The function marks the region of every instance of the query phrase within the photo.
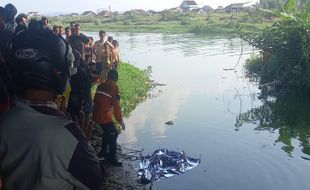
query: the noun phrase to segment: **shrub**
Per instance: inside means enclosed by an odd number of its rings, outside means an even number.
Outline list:
[[[261,56],[255,55],[251,55],[251,57],[250,58],[246,60],[246,62],[244,66],[245,68],[249,73],[250,74],[261,74],[262,70],[262,60]]]
[[[181,21],[181,25],[189,25],[191,23],[190,19],[186,18],[182,18]]]
[[[286,18],[281,21],[276,23],[270,27],[264,29],[258,32],[240,31],[241,37],[252,45],[271,55],[269,59],[264,60],[261,76],[261,82],[271,82],[277,80],[279,81],[279,86],[287,90],[302,91],[310,91],[310,45],[309,20],[304,20],[290,18]]]

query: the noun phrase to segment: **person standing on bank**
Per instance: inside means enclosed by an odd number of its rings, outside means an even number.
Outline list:
[[[16,34],[21,31],[26,30],[27,30],[27,22],[28,16],[26,14],[22,13],[18,15],[15,19],[15,21],[17,25],[15,29],[15,34]]]
[[[93,150],[82,134],[77,124],[67,118],[62,113],[58,111],[54,100],[57,94],[62,94],[73,71],[73,63],[74,59],[71,47],[61,38],[53,34],[50,30],[34,28],[30,27],[38,25],[30,23],[29,30],[18,33],[11,42],[9,56],[11,71],[16,89],[17,100],[14,107],[0,116],[0,172],[4,189],[47,190],[68,189],[100,190],[103,182],[103,170]],[[39,22],[33,20],[30,22]]]
[[[109,162],[113,165],[119,167],[123,164],[117,160],[116,155],[116,150],[117,146],[116,142],[117,140],[118,134],[116,130],[115,125],[113,122],[113,115],[117,121],[122,127],[123,130],[125,130],[125,125],[123,121],[120,104],[120,97],[118,88],[117,84],[118,78],[118,72],[115,70],[110,70],[108,74],[107,81],[106,81],[98,86],[96,92],[94,99],[94,104],[93,113],[94,121],[101,125],[103,131],[102,140],[102,149],[98,156],[101,157],[107,157]],[[106,150],[109,148],[109,151]]]
[[[72,32],[70,27],[65,27],[65,38],[68,43],[69,36],[70,37],[72,34]]]
[[[112,42],[113,48],[111,48],[111,58],[112,62],[111,66],[112,64],[112,69],[118,70],[119,65],[120,63],[119,48],[119,44],[117,40],[113,40]]]
[[[96,74],[101,74],[102,70],[104,69],[103,67],[103,63],[104,61],[103,56],[105,40],[106,32],[102,30],[100,31],[99,32],[99,40],[94,43],[94,46],[93,46],[96,59]]]
[[[50,30],[49,23],[49,21],[47,17],[43,16],[41,18],[41,24],[44,29],[46,29]]]

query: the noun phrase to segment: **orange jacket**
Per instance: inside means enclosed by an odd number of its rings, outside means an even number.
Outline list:
[[[100,84],[97,88],[96,93],[94,99],[93,115],[94,121],[100,124],[106,124],[112,122],[113,115],[120,124],[123,121],[122,118],[120,103],[120,97],[118,87],[116,83],[117,82],[112,80],[108,80],[103,83]]]

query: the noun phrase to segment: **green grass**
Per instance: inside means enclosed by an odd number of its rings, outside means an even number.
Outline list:
[[[118,84],[120,89],[121,99],[121,105],[123,109],[123,115],[128,116],[131,111],[134,110],[138,103],[139,103],[148,97],[149,90],[151,89],[150,77],[151,71],[151,67],[146,68],[148,69],[142,70],[128,63],[121,62],[119,69],[119,79]]]

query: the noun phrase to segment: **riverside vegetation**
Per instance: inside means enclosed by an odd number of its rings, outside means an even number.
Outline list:
[[[305,94],[309,95],[310,89],[310,5],[305,3],[302,8],[296,6],[296,0],[289,0],[286,4],[270,9],[234,14],[217,13],[205,15],[196,15],[189,13],[175,13],[167,11],[157,14],[143,16],[131,14],[125,15],[115,15],[111,18],[91,17],[73,17],[87,30],[97,30],[102,28],[111,31],[142,32],[160,32],[183,33],[189,32],[210,35],[214,34],[233,35],[239,34],[242,39],[261,50],[261,55],[254,55],[246,61],[245,67],[249,74],[254,77],[258,77],[263,97],[273,96],[277,99],[262,98],[263,105],[239,114],[236,118],[235,126],[237,131],[245,123],[250,123],[258,125],[255,129],[259,131],[264,130],[274,132],[279,130],[279,138],[275,141],[283,143],[282,149],[290,155],[294,152],[294,147],[293,143],[294,139],[300,139],[303,154],[310,155],[310,144],[309,139],[310,133],[309,122],[309,108],[310,102]],[[142,97],[147,97],[147,89],[151,89],[148,77],[149,72],[142,72],[141,79],[143,80],[137,80],[136,74],[141,72],[127,64],[121,64],[120,73],[123,69],[119,83],[122,94],[122,104],[127,115],[137,104],[140,99],[138,94]],[[53,17],[51,23],[64,24],[68,24],[73,18],[69,17]],[[124,72],[128,69],[133,72]],[[139,84],[146,85],[142,88]],[[137,93],[136,89],[142,90]],[[293,92],[295,95],[288,95]]]
[[[128,116],[131,111],[134,110],[138,103],[147,98],[150,90],[154,86],[151,81],[150,79],[151,75],[151,68],[150,66],[145,69],[140,69],[129,63],[123,62],[121,62],[118,72],[119,72],[119,76],[118,85],[120,90],[122,111],[124,115],[124,116]],[[94,97],[94,95],[96,91],[97,85],[92,86],[92,94]]]
[[[272,132],[278,131],[279,136],[275,143],[281,142],[283,150],[291,156],[295,149],[294,140],[299,139],[301,150],[305,155],[310,155],[310,139],[309,116],[310,71],[310,1],[306,1],[302,9],[298,7],[295,0],[289,0],[283,6],[283,10],[266,10],[280,19],[271,26],[257,31],[250,30],[244,26],[240,26],[239,33],[242,39],[261,50],[260,55],[254,55],[246,61],[245,67],[249,74],[254,77],[259,79],[259,83],[262,90],[261,96],[263,105],[251,109],[244,113],[240,113],[236,118],[235,126],[237,131],[245,123],[250,123],[258,126],[254,129],[258,131],[266,130]],[[309,160],[306,156],[301,156],[302,159]]]
[[[310,3],[302,9],[298,9],[296,6],[296,0],[289,0],[283,7],[282,11],[268,11],[279,18],[279,20],[270,26],[260,30],[254,31],[243,26],[239,28],[239,33],[242,39],[261,50],[261,54],[254,56],[248,60],[245,66],[250,74],[258,74],[260,78],[260,84],[266,92],[271,93],[270,88],[275,94],[283,92],[306,93],[310,93],[310,16],[309,12],[310,8]]]
[[[108,31],[139,32],[149,32],[172,33],[192,33],[208,35],[222,35],[237,36],[237,28],[238,24],[242,24],[254,30],[261,29],[272,24],[276,18],[272,16],[272,14],[257,10],[235,13],[211,13],[207,14],[185,13],[179,13],[167,10],[157,13],[146,13],[141,15],[130,12],[126,14],[120,14],[114,13],[112,17],[108,18],[100,16],[63,16],[51,17],[50,20],[51,24],[62,25],[64,26],[69,24],[72,20],[79,22],[84,30],[89,31],[97,31],[103,29]]]
[[[128,116],[131,111],[134,110],[138,103],[147,98],[150,90],[152,88],[152,84],[150,80],[151,71],[151,67],[150,66],[143,70],[140,69],[128,63],[123,62],[120,64],[119,73],[119,80],[118,82],[120,90],[121,96],[121,103],[123,110],[123,115]]]

